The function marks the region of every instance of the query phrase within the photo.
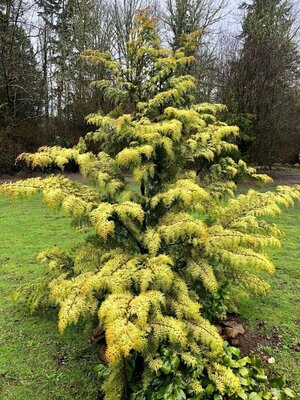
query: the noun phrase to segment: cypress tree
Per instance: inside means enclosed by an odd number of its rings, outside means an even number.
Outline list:
[[[214,389],[219,396],[248,399],[239,374],[232,371],[233,364],[224,363],[224,343],[218,332],[201,310],[208,309],[225,283],[232,291],[231,301],[238,291],[249,290],[263,295],[270,287],[260,276],[261,271],[274,272],[274,266],[265,253],[266,247],[280,245],[278,228],[261,217],[279,213],[281,205],[287,206],[300,197],[300,188],[279,188],[277,192],[260,193],[250,189],[247,194],[237,196],[235,180],[242,177],[266,182],[269,178],[257,174],[242,161],[235,162],[229,154],[237,149],[232,139],[238,135],[238,128],[218,121],[218,113],[225,108],[217,104],[193,104],[194,77],[180,73],[193,62],[193,57],[185,55],[196,42],[195,35],[190,36],[182,48],[174,51],[161,47],[154,23],[143,11],[137,15],[128,46],[126,67],[114,60],[110,54],[91,50],[84,53],[84,58],[110,71],[110,79],[95,82],[95,86],[116,106],[108,115],[97,113],[87,116],[87,121],[97,128],[73,148],[43,147],[35,154],[23,154],[19,157],[33,167],[57,166],[62,169],[71,161],[77,163],[81,173],[92,185],[85,185],[57,175],[1,185],[0,191],[13,198],[41,192],[49,207],[62,209],[78,226],[92,232],[88,240],[68,255],[57,248],[38,255],[38,260],[49,265],[48,274],[34,286],[27,297],[32,309],[49,302],[58,306],[58,323],[60,331],[82,319],[96,324],[104,337],[106,345],[105,355],[109,367],[103,387],[106,400],[129,399],[199,399],[205,392],[208,399]],[[152,384],[155,377],[172,372],[178,384],[174,390],[164,386],[159,390],[146,396],[140,386],[134,386],[135,380],[142,381],[143,389]],[[193,372],[179,372],[178,367],[181,362]],[[90,143],[99,148],[99,152],[88,151]],[[165,365],[164,360],[171,351],[172,360]],[[207,377],[203,382],[204,365]]]

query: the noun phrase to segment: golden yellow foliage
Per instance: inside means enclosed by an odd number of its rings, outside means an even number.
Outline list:
[[[250,189],[246,194],[235,196],[236,181],[244,177],[266,183],[271,179],[258,173],[241,160],[237,161],[229,156],[237,149],[235,139],[239,134],[237,126],[229,126],[219,120],[219,113],[226,109],[220,104],[193,104],[194,78],[181,72],[194,61],[185,51],[194,47],[197,34],[186,39],[186,46],[176,51],[162,48],[152,21],[139,12],[127,49],[129,57],[125,67],[108,53],[100,53],[94,50],[87,50],[82,57],[102,66],[112,79],[99,81],[94,84],[117,107],[107,115],[98,113],[87,116],[87,121],[97,127],[97,131],[89,134],[73,148],[43,147],[33,154],[22,154],[19,158],[35,169],[56,166],[62,170],[71,162],[76,163],[87,184],[72,181],[59,174],[0,185],[0,192],[14,199],[25,197],[41,192],[46,203],[53,208],[61,209],[78,224],[91,230],[93,234],[78,248],[68,255],[58,249],[40,254],[39,261],[48,264],[48,272],[36,295],[31,296],[32,309],[47,300],[59,307],[58,324],[61,331],[82,319],[95,320],[103,327],[111,373],[104,385],[106,400],[121,400],[126,382],[124,372],[125,361],[134,354],[141,356],[150,373],[157,372],[162,364],[159,352],[163,344],[179,353],[188,366],[196,366],[198,355],[210,360],[209,376],[221,394],[228,390],[233,394],[240,390],[239,381],[230,369],[216,363],[216,357],[223,353],[223,341],[216,328],[200,314],[223,284],[260,294],[266,293],[270,286],[260,277],[260,272],[273,273],[275,269],[267,254],[269,246],[280,246],[280,229],[263,218],[281,213],[281,208],[293,205],[296,200],[300,200],[300,185],[290,188],[278,187],[276,191],[260,193]],[[203,388],[194,377],[188,384],[193,392],[201,395]],[[91,141],[94,147],[100,144],[98,152],[88,151]]]

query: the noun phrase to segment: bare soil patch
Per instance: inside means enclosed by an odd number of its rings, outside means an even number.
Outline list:
[[[269,175],[273,180],[273,183],[270,184],[270,186],[285,185],[291,186],[295,185],[300,184],[300,169],[294,169],[296,170],[289,169],[285,169],[287,170],[258,170],[258,173],[265,174]]]
[[[245,329],[245,333],[238,335],[235,339],[231,340],[231,344],[235,346],[240,348],[242,356],[250,356],[255,354],[260,357],[265,365],[270,356],[263,351],[260,347],[272,347],[274,348],[281,344],[282,337],[279,327],[275,327],[271,332],[265,330],[266,324],[262,321],[258,321],[258,322],[255,328],[251,328],[247,325],[247,321],[238,314],[231,314],[228,319],[242,325]]]
[[[266,174],[272,178],[274,182],[268,186],[286,185],[291,186],[298,184],[300,185],[300,169],[296,169],[276,170],[259,169],[257,173]],[[0,175],[0,183],[11,182],[15,182],[19,180],[36,177],[45,177],[52,173],[47,173],[32,171],[22,171],[12,175],[8,175],[6,174]],[[58,172],[58,171],[53,174],[60,174],[76,181],[84,182],[84,179],[79,172]],[[250,184],[253,186],[253,183]]]

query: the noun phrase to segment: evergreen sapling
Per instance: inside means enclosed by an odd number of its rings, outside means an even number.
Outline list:
[[[280,213],[280,206],[289,206],[300,197],[300,187],[279,187],[276,192],[260,193],[250,189],[245,195],[236,195],[236,180],[247,178],[262,182],[270,181],[267,176],[259,175],[242,161],[231,157],[237,150],[234,140],[239,130],[220,121],[218,116],[225,108],[220,104],[193,104],[194,78],[186,73],[195,59],[190,54],[197,41],[197,33],[186,37],[182,48],[175,51],[161,47],[154,21],[141,11],[136,17],[134,28],[127,46],[127,59],[122,62],[115,61],[111,54],[88,50],[82,57],[106,70],[108,79],[93,83],[112,104],[112,111],[105,116],[101,112],[87,116],[87,122],[96,128],[72,148],[44,147],[34,154],[23,154],[18,158],[34,168],[56,166],[63,170],[68,163],[75,162],[89,185],[73,181],[59,174],[1,185],[0,192],[15,199],[42,191],[45,203],[72,217],[77,226],[90,232],[88,240],[69,254],[57,249],[44,252],[37,258],[50,266],[44,280],[36,282],[28,297],[32,310],[48,302],[58,307],[58,323],[60,331],[80,320],[95,322],[104,333],[109,371],[105,369],[103,388],[106,400],[130,399],[198,399],[203,398],[272,399],[271,392],[259,386],[248,388],[241,380],[242,376],[233,364],[225,360],[229,352],[217,330],[207,318],[213,301],[225,285],[229,291],[231,304],[243,290],[263,295],[270,287],[261,277],[261,272],[274,273],[274,267],[264,251],[271,246],[280,246],[280,229],[262,218]],[[173,377],[169,386],[154,383],[158,376]],[[260,391],[262,397],[249,397],[251,390]]]

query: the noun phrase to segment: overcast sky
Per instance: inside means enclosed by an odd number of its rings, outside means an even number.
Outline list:
[[[223,34],[237,36],[241,31],[241,23],[243,12],[239,7],[244,2],[250,3],[254,0],[228,0],[228,4],[224,14],[222,20],[216,24],[211,28],[216,37]],[[31,8],[27,16],[27,21],[28,25],[37,24],[37,18],[36,7]],[[294,3],[295,8],[297,11],[295,14],[298,20],[300,26],[300,0],[289,0]],[[31,4],[33,3],[33,0],[24,0],[24,3]],[[212,0],[210,1],[218,3],[220,0]]]

